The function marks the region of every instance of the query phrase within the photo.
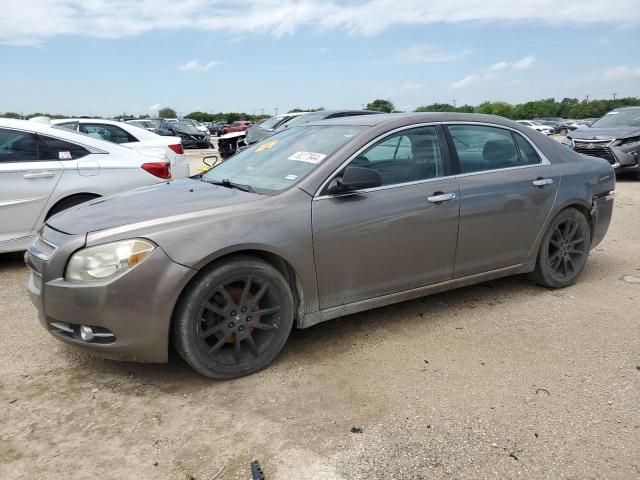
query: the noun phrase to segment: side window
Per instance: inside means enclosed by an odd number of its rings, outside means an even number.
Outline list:
[[[519,155],[510,131],[494,127],[470,125],[452,125],[448,127],[459,159],[461,173],[467,173],[513,167],[520,165]]]
[[[524,138],[519,134],[514,134],[522,162],[525,165],[532,165],[541,163],[541,159],[533,146]]]
[[[60,128],[61,128],[72,131],[77,131],[78,123],[79,122],[66,122],[64,123],[60,123],[53,126]]]
[[[21,162],[42,160],[46,149],[34,134],[28,132],[24,132],[8,129],[0,128],[0,163],[11,162]]]
[[[437,132],[435,127],[420,127],[402,131],[387,137],[371,147],[352,161],[349,165],[369,168],[377,171],[381,178],[383,186],[429,179],[444,176],[443,164]]]
[[[107,124],[80,124],[81,131],[93,137],[120,144],[139,141],[135,137],[119,127]]]
[[[40,137],[46,145],[47,149],[47,155],[48,159],[57,160],[75,160],[84,157],[90,153],[86,148],[60,139],[41,135]]]

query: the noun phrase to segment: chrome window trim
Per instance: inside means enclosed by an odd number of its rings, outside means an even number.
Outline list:
[[[349,157],[329,175],[316,191],[314,195],[314,200],[318,199],[338,197],[355,193],[374,191],[382,189],[386,189],[392,187],[404,186],[408,184],[415,184],[425,182],[431,180],[446,178],[447,177],[439,177],[400,184],[389,185],[367,189],[357,190],[343,194],[323,195],[321,197],[320,193],[339,171],[365,151],[376,143],[396,133],[406,130],[423,127],[436,127],[441,122],[428,122],[399,127],[384,133],[370,141]]]
[[[530,144],[541,158],[541,162],[537,164],[527,165],[522,165],[515,167],[510,167],[501,169],[487,170],[476,172],[470,172],[466,174],[461,174],[457,176],[476,174],[480,173],[500,171],[533,166],[547,165],[551,165],[551,163],[546,156],[529,138],[529,137],[522,132],[514,128],[507,126],[492,124],[485,122],[455,121],[450,121],[448,122],[441,122],[442,125],[450,126],[453,125],[462,125],[485,126],[501,129],[505,129],[520,135]]]
[[[361,193],[366,193],[408,186],[454,178],[462,178],[474,175],[480,175],[535,167],[539,167],[543,165],[552,165],[546,156],[525,134],[514,128],[485,122],[457,121],[450,121],[446,122],[433,122],[414,124],[396,128],[377,137],[369,142],[346,160],[332,172],[316,191],[312,201],[334,198]],[[336,194],[320,195],[320,193],[335,176],[340,170],[374,144],[389,136],[404,130],[428,126],[432,126],[436,127],[438,125],[448,126],[451,125],[462,125],[485,126],[504,129],[520,135],[532,146],[541,159],[540,164],[520,165],[512,167],[457,174],[383,186],[365,189],[355,190],[351,192]]]

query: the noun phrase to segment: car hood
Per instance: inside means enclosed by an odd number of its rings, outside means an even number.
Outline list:
[[[170,222],[179,217],[197,212],[220,209],[265,198],[261,195],[210,184],[196,179],[188,178],[137,189],[110,197],[97,199],[60,213],[50,218],[46,223],[51,227],[66,234],[82,234],[120,226],[161,219]]]
[[[619,139],[630,137],[634,137],[640,135],[640,128],[634,127],[618,127],[614,128],[580,128],[567,135],[575,140],[603,140],[616,138]]]

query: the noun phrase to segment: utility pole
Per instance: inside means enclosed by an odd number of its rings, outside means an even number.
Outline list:
[[[456,109],[456,99],[452,99],[454,109],[455,107]]]
[[[585,95],[586,99],[586,101],[588,104],[590,95],[586,94],[588,95]]]
[[[275,114],[277,117],[278,113],[278,107],[275,107]]]
[[[264,116],[264,108],[261,108],[261,116]]]
[[[618,94],[614,92],[613,94],[612,92],[613,100],[615,101],[616,99],[616,95]]]

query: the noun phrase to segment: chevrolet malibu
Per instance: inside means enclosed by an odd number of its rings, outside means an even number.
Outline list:
[[[493,115],[439,114],[373,115],[334,119],[294,127],[256,144],[201,175],[144,188],[89,203],[50,218],[24,257],[32,272],[28,288],[43,327],[60,340],[109,357],[150,362],[165,362],[171,344],[196,371],[213,378],[231,378],[249,374],[269,364],[281,351],[294,324],[301,329],[342,316],[504,276],[527,273],[540,285],[558,289],[573,284],[584,268],[590,250],[604,239],[613,209],[614,170],[606,160],[582,156],[527,127]]]

